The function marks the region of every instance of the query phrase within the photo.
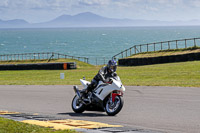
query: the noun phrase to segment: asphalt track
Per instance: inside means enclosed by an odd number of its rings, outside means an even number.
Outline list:
[[[107,116],[105,112],[91,112],[87,111],[82,114],[76,114],[72,111],[71,106],[71,101],[74,96],[74,92],[72,86],[68,85],[64,86],[30,86],[26,85],[22,86],[8,85],[0,85],[0,110],[6,110],[27,113],[37,113],[41,115],[51,116],[66,119],[84,120],[101,122],[111,124],[124,125],[122,126],[127,127],[145,129],[149,129],[155,131],[167,132],[174,133],[200,133],[200,88],[178,87],[156,87],[130,86],[126,86],[126,91],[124,95],[124,106],[122,110],[118,115],[113,117]]]

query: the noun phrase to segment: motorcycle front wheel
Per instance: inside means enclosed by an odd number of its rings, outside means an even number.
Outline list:
[[[85,105],[82,103],[81,102],[78,96],[77,95],[75,96],[74,97],[72,101],[72,105],[71,103],[72,108],[75,113],[81,113],[85,111]]]
[[[107,114],[110,116],[113,116],[120,112],[123,106],[124,102],[123,98],[120,96],[116,96],[115,99],[115,101],[113,102],[110,101],[110,98],[107,100],[105,109]]]

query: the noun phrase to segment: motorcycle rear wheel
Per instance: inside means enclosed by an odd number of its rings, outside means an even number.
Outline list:
[[[71,103],[72,108],[75,113],[81,113],[85,111],[85,105],[79,101],[79,97],[77,95],[75,96],[74,97],[72,101],[72,105]]]
[[[124,102],[123,98],[120,96],[116,96],[115,99],[116,100],[112,103],[110,102],[110,98],[107,100],[105,108],[106,112],[109,116],[113,116],[120,112],[123,106]]]

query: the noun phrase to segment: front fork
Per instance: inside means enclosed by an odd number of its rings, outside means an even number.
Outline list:
[[[75,86],[73,87],[75,92],[78,96],[80,99],[81,97],[81,95],[79,91],[77,86]]]
[[[110,95],[111,99],[110,97],[110,102],[113,103],[114,103],[116,95],[117,96],[123,96],[123,92],[121,91],[113,91]]]

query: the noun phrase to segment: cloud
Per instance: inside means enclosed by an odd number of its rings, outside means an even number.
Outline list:
[[[79,0],[78,3],[79,5],[88,6],[97,6],[108,5],[110,2],[110,0]]]
[[[0,1],[0,10],[2,8],[6,8],[8,5],[8,0],[3,0],[5,1]]]
[[[45,9],[43,10],[50,9],[54,10],[56,9],[65,8],[69,7],[69,6],[71,2],[71,0],[3,0],[5,1],[0,1],[0,6],[4,6],[8,9],[16,9],[20,10],[27,9]]]
[[[1,17],[0,19],[8,19],[23,18],[30,21],[35,21],[33,22],[48,20],[63,14],[75,15],[75,14],[83,12],[92,12],[106,17],[119,18],[144,19],[157,19],[161,20],[174,19],[180,17],[190,18],[192,17],[191,13],[195,13],[196,17],[200,17],[200,16],[196,13],[200,11],[199,6],[200,8],[200,0],[0,0],[0,5]]]
[[[192,7],[196,7],[199,8],[200,6],[200,1],[198,0],[192,0],[187,2],[189,2],[189,3]]]

